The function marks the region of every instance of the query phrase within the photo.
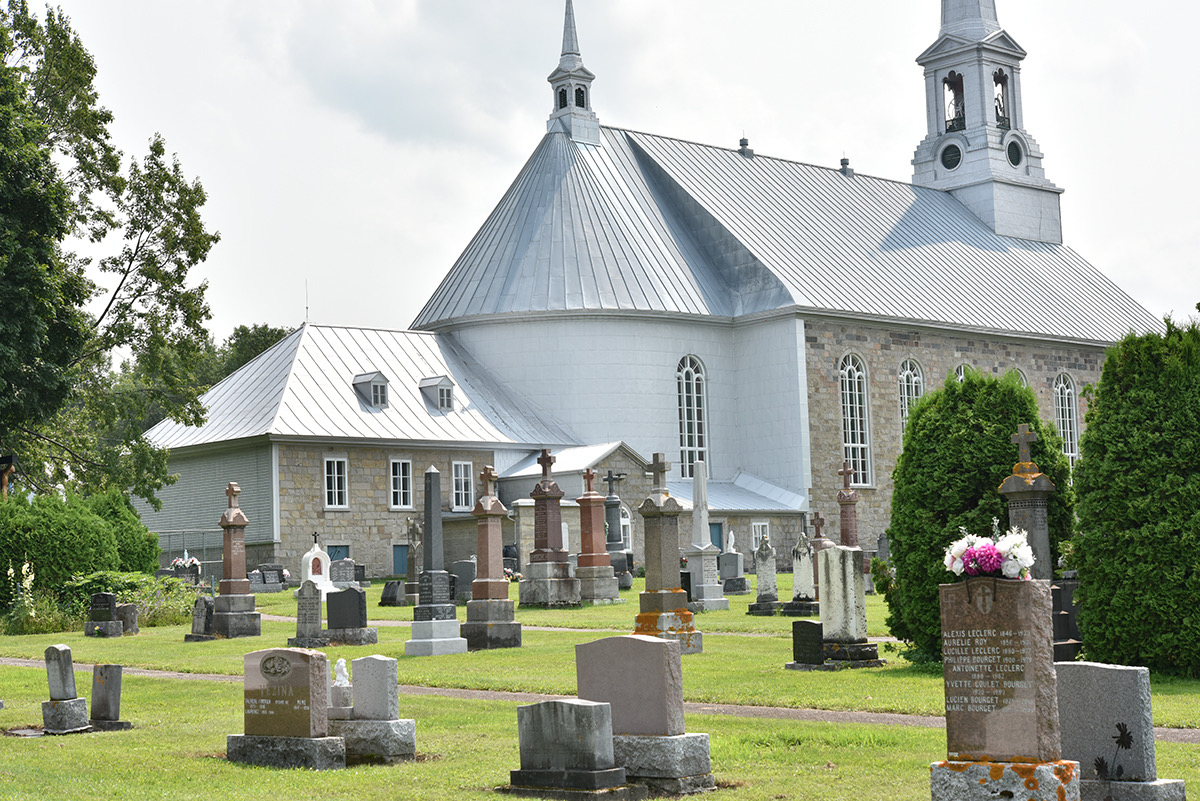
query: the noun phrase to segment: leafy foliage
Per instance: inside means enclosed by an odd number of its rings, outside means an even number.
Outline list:
[[[157,577],[143,573],[100,571],[66,582],[62,589],[61,603],[64,608],[87,609],[92,595],[103,592],[115,593],[118,603],[136,603],[139,609],[138,627],[147,627],[182,624],[190,621],[198,589],[172,576]]]
[[[20,455],[19,481],[42,493],[60,484],[80,490],[129,489],[155,503],[154,491],[168,483],[165,455],[148,444],[137,427],[119,426],[119,420],[142,419],[150,405],[158,401],[165,415],[189,424],[201,421],[200,388],[187,370],[170,368],[195,363],[209,338],[203,325],[209,316],[204,284],[188,285],[189,274],[220,238],[205,229],[199,213],[207,198],[201,183],[186,178],[177,158],[169,158],[162,137],[152,136],[147,155],[122,167],[122,156],[108,140],[112,113],[100,106],[94,86],[95,64],[63,13],[48,9],[43,24],[32,15],[25,0],[11,0],[0,14],[0,130],[0,165],[6,172],[5,196],[0,198],[0,295],[5,311],[0,328],[0,449]],[[111,353],[117,349],[131,349],[163,388],[162,393],[123,392],[111,370]],[[63,249],[67,235],[89,240],[108,252],[95,264]],[[97,317],[84,312],[92,299],[101,299]]]
[[[1074,561],[1079,573],[1079,623],[1089,658],[1099,661],[1147,666],[1154,670],[1200,676],[1200,613],[1197,609],[1200,587],[1200,510],[1195,501],[1200,495],[1200,332],[1195,323],[1180,328],[1168,319],[1166,332],[1127,337],[1110,350],[1086,418],[1088,426],[1081,440],[1082,457],[1076,469],[1080,532],[1075,541]]]
[[[1026,423],[1039,437],[1030,450],[1033,459],[1057,487],[1048,504],[1052,551],[1072,532],[1074,498],[1069,479],[1069,463],[1061,451],[1061,440],[1050,425],[1039,420],[1034,394],[1012,373],[997,379],[969,369],[961,382],[951,375],[943,387],[924,396],[911,411],[905,431],[903,449],[893,474],[894,488],[888,535],[895,577],[885,592],[889,628],[895,636],[913,643],[910,659],[941,660],[939,585],[949,579],[943,563],[944,548],[960,536],[959,526],[981,535],[990,532],[993,518],[1007,519],[1007,502],[996,490],[1017,460],[1017,447],[1010,442],[1019,424]]]

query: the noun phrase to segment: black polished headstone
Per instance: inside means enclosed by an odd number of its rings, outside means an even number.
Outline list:
[[[367,624],[367,609],[365,591],[357,587],[351,587],[341,591],[328,593],[326,597],[326,610],[329,629],[342,629],[365,628]]]
[[[89,620],[98,622],[105,621],[112,621],[116,619],[116,598],[114,593],[97,593],[92,595],[89,613]]]
[[[398,581],[387,581],[384,586],[379,603],[380,606],[400,606],[404,605],[404,582]]]
[[[793,621],[793,660],[798,663],[805,664],[821,664],[825,661],[822,637],[823,631],[821,621],[807,620]]]
[[[260,573],[264,584],[283,584],[283,566],[280,564],[273,563],[271,564],[262,564],[257,567]]]

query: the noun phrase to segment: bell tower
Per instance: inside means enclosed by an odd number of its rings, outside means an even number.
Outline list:
[[[562,53],[558,66],[548,77],[553,93],[553,109],[547,124],[547,132],[564,132],[577,142],[599,145],[599,121],[592,109],[591,85],[596,76],[583,65],[577,36],[572,0],[566,0]]]
[[[1022,105],[1020,64],[1027,54],[999,25],[995,0],[941,0],[941,28],[937,41],[917,58],[925,75],[928,133],[915,152],[913,183],[950,192],[999,235],[1059,244],[1062,240],[1059,196],[1063,191],[1045,178],[1039,145],[1025,129]]]

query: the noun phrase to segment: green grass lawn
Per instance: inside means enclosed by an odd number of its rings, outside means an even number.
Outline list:
[[[5,738],[0,746],[0,799],[70,798],[79,801],[130,801],[207,798],[254,801],[263,798],[359,799],[363,801],[493,799],[492,788],[507,781],[508,771],[519,766],[515,703],[455,700],[428,696],[401,696],[401,715],[417,720],[418,761],[390,767],[361,767],[325,773],[273,770],[228,763],[223,759],[226,735],[242,732],[242,688],[237,684],[126,676],[123,683],[122,717],[135,723],[133,731],[36,738]],[[688,715],[687,731],[709,733],[714,774],[719,786],[739,801],[769,801],[775,799],[922,801],[929,798],[928,763],[945,756],[945,734],[938,729],[764,720],[712,715]],[[0,668],[1,729],[40,724],[40,703],[45,697],[45,672],[36,668]],[[1160,743],[1157,747],[1159,775],[1200,783],[1200,746]]]

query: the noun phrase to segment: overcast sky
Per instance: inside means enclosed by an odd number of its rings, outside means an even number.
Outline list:
[[[156,130],[210,195],[203,217],[223,237],[196,276],[207,281],[214,337],[221,341],[236,325],[262,322],[293,328],[307,318],[316,323],[405,329],[537,146],[552,106],[548,76],[561,50],[563,0],[172,0],[62,0],[62,7],[97,62],[100,99],[116,116],[113,133],[127,157],[141,155]],[[844,154],[859,173],[910,181],[912,152],[926,132],[922,70],[913,60],[938,36],[939,0],[574,0],[584,63],[597,75],[592,102],[601,123],[733,148],[744,133],[757,153],[833,167]],[[1046,177],[1067,191],[1062,197],[1064,240],[1156,315],[1186,320],[1200,301],[1197,106],[1191,35],[1195,13],[1177,0],[998,0],[1000,24],[1030,53],[1021,70],[1026,129],[1043,149]]]

